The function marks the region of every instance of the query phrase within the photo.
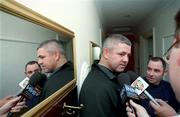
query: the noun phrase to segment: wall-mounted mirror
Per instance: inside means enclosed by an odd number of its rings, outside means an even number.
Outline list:
[[[92,64],[95,60],[99,60],[100,58],[101,51],[101,47],[97,44],[91,41],[90,42],[90,64]]]
[[[36,50],[39,44],[40,43],[46,40],[55,39],[63,43],[65,50],[66,55],[68,60],[73,62],[74,66],[74,79],[57,94],[65,96],[64,95],[75,87],[76,77],[75,56],[74,52],[75,48],[74,43],[74,34],[73,32],[41,15],[18,3],[14,1],[6,0],[2,0],[0,3],[0,99],[8,95],[12,95],[17,93],[21,89],[17,84],[25,78],[24,70],[25,68],[25,64],[29,61],[33,60],[37,60]]]

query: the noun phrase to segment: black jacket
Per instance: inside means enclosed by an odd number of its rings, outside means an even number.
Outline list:
[[[73,80],[74,76],[73,64],[70,62],[68,62],[66,63],[53,73],[52,73],[48,79],[48,81],[46,83],[40,96],[40,101],[42,101],[54,93],[65,85],[72,80]]]
[[[84,109],[81,111],[80,112],[80,117],[126,117],[125,105],[123,105],[121,104],[121,100],[118,89],[119,88],[119,84],[118,84],[115,76],[111,71],[104,67],[97,64],[93,64],[90,72],[84,82],[81,89],[80,94],[79,103],[84,105]]]

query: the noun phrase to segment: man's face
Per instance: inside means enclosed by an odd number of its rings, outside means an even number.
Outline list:
[[[121,72],[124,71],[124,70],[128,63],[130,54],[131,54],[131,46],[128,45],[123,43],[118,43],[120,44],[114,45],[115,46],[111,49],[105,48],[105,57],[107,61],[108,68],[113,71],[117,72]]]
[[[163,70],[163,65],[161,61],[152,61],[150,60],[147,67],[147,76],[146,77],[149,82],[153,84],[158,85],[160,82],[165,72],[164,68]]]
[[[179,42],[176,46],[171,49],[170,55],[168,63],[169,63],[169,76],[171,84],[172,87],[175,93],[178,100],[180,101],[180,84],[179,86],[180,80],[180,44]]]
[[[38,63],[39,63],[41,67],[43,72],[47,73],[51,73],[56,69],[57,61],[57,57],[55,53],[49,53],[46,49],[42,48],[39,48],[37,52],[38,59]]]
[[[39,64],[34,63],[36,64],[31,64],[27,65],[25,73],[28,78],[29,78],[36,72],[40,72],[41,71],[38,65]]]

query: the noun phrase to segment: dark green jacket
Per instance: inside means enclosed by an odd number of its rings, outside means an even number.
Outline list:
[[[48,79],[48,80],[45,85],[40,96],[40,101],[42,101],[54,93],[65,85],[72,80],[73,80],[74,76],[73,64],[70,62],[68,62],[66,63],[53,73],[52,73]]]
[[[125,117],[126,115],[125,106],[121,105],[121,101],[120,96],[118,90],[119,86],[116,80],[116,78],[114,74],[111,71],[104,67],[97,64],[93,64],[90,72],[84,82],[82,86],[79,99],[79,103],[84,105],[84,109],[81,111],[80,112],[80,117]]]

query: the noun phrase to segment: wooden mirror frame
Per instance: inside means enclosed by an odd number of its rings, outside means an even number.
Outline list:
[[[26,20],[28,21],[44,27],[54,31],[58,33],[60,33],[67,36],[67,37],[72,39],[73,43],[73,54],[74,72],[74,76],[75,78],[63,87],[43,101],[27,112],[23,115],[21,116],[24,117],[31,117],[43,115],[49,110],[53,107],[53,105],[57,103],[58,101],[63,99],[67,94],[73,90],[76,86],[77,73],[76,66],[76,60],[75,45],[74,32],[73,32],[68,29],[41,15],[37,13],[15,1],[11,0],[1,0],[0,3],[0,11],[3,11],[10,14]]]

